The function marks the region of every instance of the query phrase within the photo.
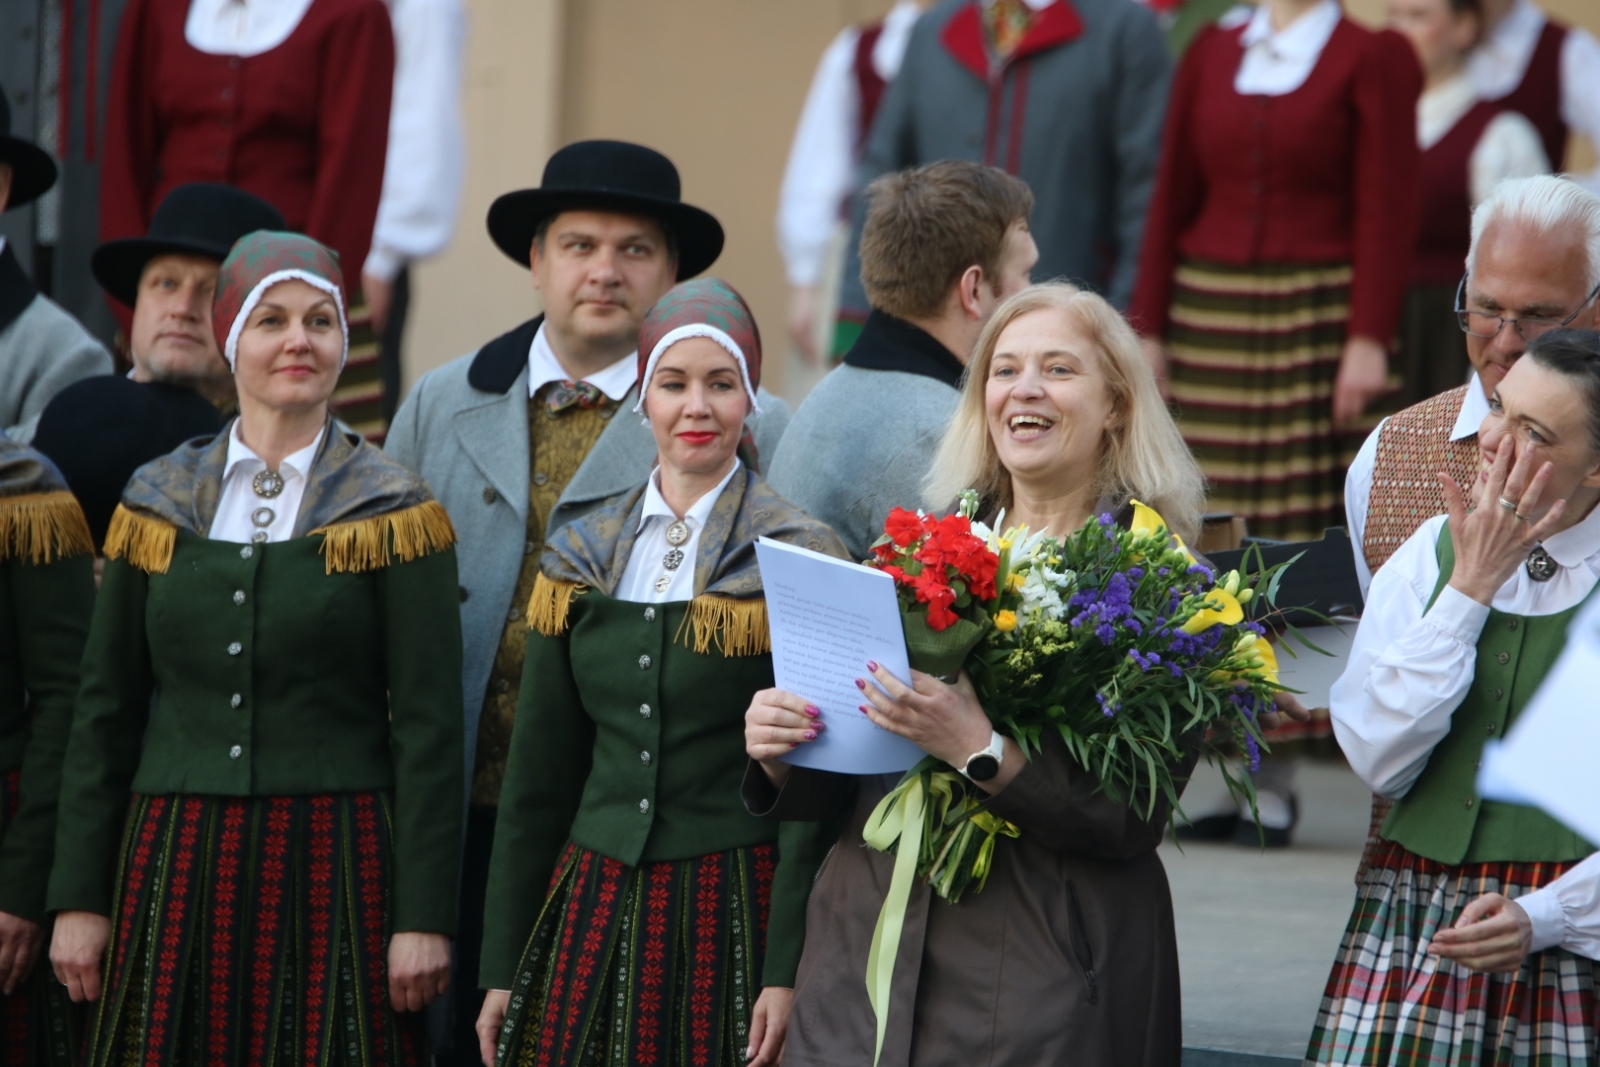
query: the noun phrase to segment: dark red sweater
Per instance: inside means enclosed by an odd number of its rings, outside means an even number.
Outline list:
[[[1158,184],[1148,210],[1139,276],[1129,316],[1144,334],[1165,334],[1174,270],[1181,258],[1241,266],[1349,262],[1354,267],[1348,333],[1387,342],[1393,335],[1408,276],[1415,239],[1418,157],[1414,116],[1424,77],[1410,45],[1397,33],[1370,31],[1341,19],[1304,85],[1282,96],[1242,96],[1232,86],[1243,55],[1242,28],[1202,30],[1185,56],[1171,91]]]
[[[290,228],[318,239],[338,252],[347,282],[354,288],[369,248],[382,185],[395,57],[391,26],[384,0],[315,0],[287,41],[263,54],[245,58],[206,54],[189,46],[183,33],[190,0],[130,0],[121,19],[110,87],[100,190],[100,227],[103,240],[144,234],[155,207],[173,187],[196,180],[231,184],[262,197],[277,206]]]

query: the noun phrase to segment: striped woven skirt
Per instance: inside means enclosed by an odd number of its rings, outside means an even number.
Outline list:
[[[1209,511],[1244,516],[1250,535],[1285,540],[1317,539],[1328,526],[1344,525],[1343,480],[1365,433],[1335,432],[1332,423],[1332,396],[1346,334],[1351,274],[1349,265],[1261,265],[1245,268],[1186,261],[1176,270],[1168,332],[1170,386],[1184,436],[1210,483]],[[1379,415],[1373,410],[1362,426],[1375,426]]]
[[[562,857],[514,981],[497,1057],[498,1067],[691,1067],[743,1067],[751,1014],[758,995],[776,850],[769,844],[712,853],[689,860],[652,863],[632,867],[569,843]]]
[[[48,957],[49,926],[44,930],[45,942],[29,976],[11,996],[0,994],[0,1067],[72,1067],[81,1037],[84,1012],[81,1006],[72,1004],[65,987],[55,980]],[[21,772],[19,768],[0,773],[0,841],[20,808],[21,792]]]
[[[1596,962],[1557,948],[1531,954],[1517,973],[1483,975],[1424,952],[1436,932],[1454,923],[1467,903],[1493,891],[1513,899],[1550,883],[1572,864],[1534,863],[1484,863],[1452,867],[1429,861],[1385,840],[1376,851],[1362,884],[1327,986],[1306,1057],[1307,1064],[1422,1065],[1539,1065],[1596,1064],[1600,1051],[1597,1041]]]
[[[372,443],[383,444],[388,426],[385,412],[380,345],[380,339],[363,296],[357,291],[352,293],[348,312],[349,342],[348,356],[330,402],[333,414]]]
[[[87,1060],[94,1067],[236,1064],[257,1067],[427,1064],[428,1054],[423,1013],[396,1013],[390,1008],[386,967],[393,858],[391,800],[385,793],[281,797],[135,796],[123,844],[105,987],[92,1024]]]

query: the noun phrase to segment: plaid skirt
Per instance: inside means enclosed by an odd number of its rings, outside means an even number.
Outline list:
[[[518,969],[499,1043],[497,1067],[743,1067],[752,1009],[759,994],[776,849],[768,844],[713,853],[689,860],[652,863],[633,868],[569,842],[557,867],[543,908]]]
[[[267,1067],[426,1065],[428,1056],[423,1013],[393,1013],[389,1002],[386,962],[393,863],[391,798],[384,793],[278,797],[135,796],[124,837],[105,987],[92,1024],[86,1062],[96,1067],[234,1064]]]
[[[49,929],[47,925],[44,945],[29,977],[11,996],[0,995],[0,1067],[71,1067],[81,1038],[84,1010],[71,1002],[65,987],[55,980],[48,957]],[[0,841],[20,807],[21,772],[20,768],[0,773]]]
[[[1346,264],[1229,266],[1187,261],[1176,269],[1167,338],[1171,391],[1181,430],[1210,484],[1209,511],[1244,516],[1250,535],[1285,540],[1317,539],[1328,526],[1344,526],[1343,487],[1345,471],[1379,413],[1371,410],[1359,433],[1337,432],[1332,425],[1332,395],[1346,336],[1351,268]]]
[[[1473,972],[1423,951],[1436,932],[1451,925],[1470,901],[1494,891],[1513,899],[1550,883],[1573,864],[1504,862],[1447,866],[1422,858],[1386,840],[1374,853],[1330,976],[1306,1056],[1307,1064],[1416,1065],[1518,1065],[1546,1066],[1597,1063],[1596,962],[1558,948],[1531,954],[1517,973],[1487,974]]]

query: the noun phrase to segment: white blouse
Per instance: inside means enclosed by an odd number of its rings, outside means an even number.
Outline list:
[[[285,458],[278,469],[283,481],[283,490],[274,498],[265,498],[254,492],[253,483],[256,474],[266,469],[266,464],[239,436],[240,421],[236,418],[232,425],[217,511],[208,533],[208,539],[244,543],[256,541],[258,533],[264,533],[266,542],[281,542],[290,538],[302,503],[309,473],[326,430],[321,430],[310,444]]]
[[[1324,0],[1281,29],[1275,30],[1271,23],[1269,5],[1262,3],[1252,14],[1241,38],[1244,54],[1235,76],[1234,89],[1241,95],[1285,96],[1302,86],[1310,74],[1344,14],[1338,0]]]
[[[694,593],[695,567],[699,537],[715,505],[742,464],[738,460],[718,485],[698,499],[682,517],[689,530],[688,540],[675,547],[667,541],[667,531],[677,521],[677,516],[661,494],[659,487],[660,468],[653,469],[646,491],[638,533],[626,567],[616,586],[614,599],[634,602],[659,603],[692,600]],[[678,567],[669,570],[662,559],[675,548],[682,554]],[[670,580],[661,588],[657,588],[657,579],[664,575]]]
[[[1469,690],[1475,671],[1476,645],[1491,609],[1446,585],[1431,608],[1424,611],[1439,576],[1435,544],[1447,517],[1439,515],[1423,524],[1375,575],[1346,670],[1330,691],[1330,711],[1334,732],[1352,768],[1375,793],[1395,799],[1403,797],[1419,777],[1436,745],[1449,733],[1452,715]],[[1546,540],[1543,545],[1559,567],[1551,581],[1535,583],[1521,566],[1495,594],[1492,607],[1503,612],[1526,616],[1551,615],[1580,604],[1600,579],[1600,511],[1599,507],[1578,524]],[[1558,945],[1600,959],[1600,863],[1593,856],[1557,881],[1518,900],[1533,922],[1535,951]]]
[[[1516,111],[1503,111],[1492,119],[1484,129],[1470,155],[1468,166],[1470,203],[1473,208],[1485,200],[1499,182],[1511,178],[1529,177],[1549,173],[1550,165],[1537,130],[1526,117]],[[1470,79],[1464,73],[1424,92],[1416,105],[1419,147],[1426,150],[1436,144],[1481,100]]]

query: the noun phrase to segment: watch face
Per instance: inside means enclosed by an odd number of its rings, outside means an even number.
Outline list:
[[[999,770],[999,761],[993,756],[985,754],[976,756],[969,761],[966,767],[966,774],[971,780],[979,782],[987,781],[995,777]]]

